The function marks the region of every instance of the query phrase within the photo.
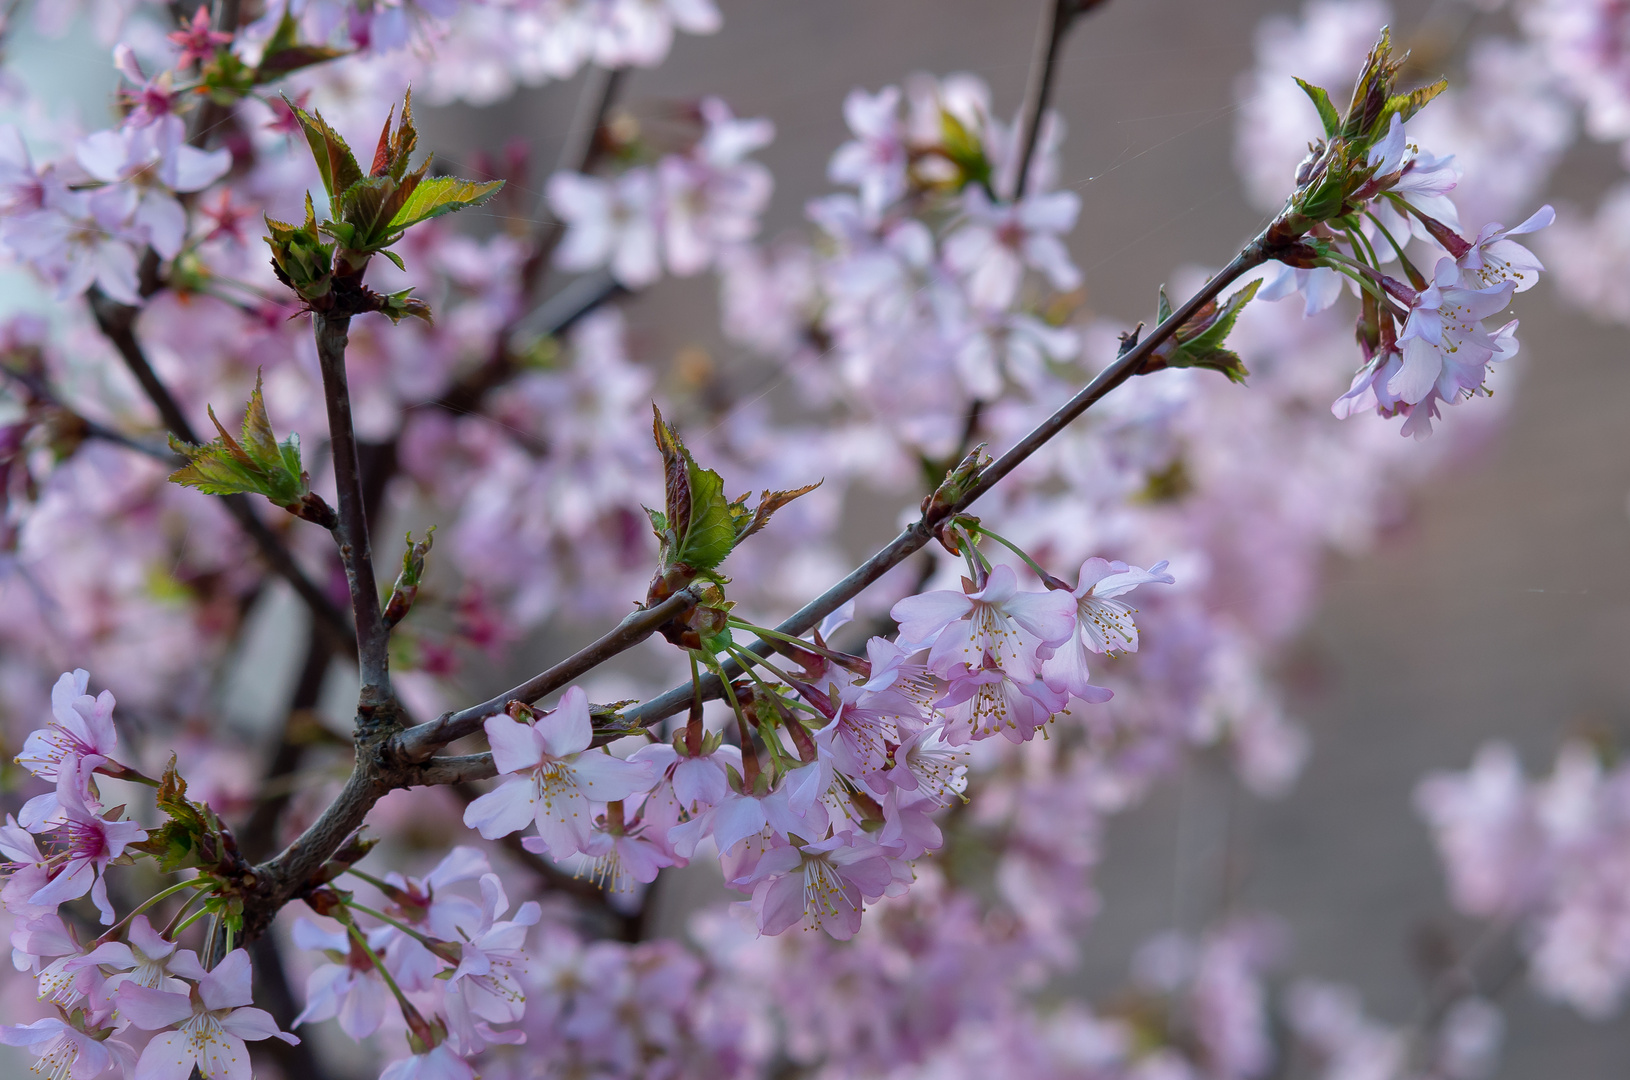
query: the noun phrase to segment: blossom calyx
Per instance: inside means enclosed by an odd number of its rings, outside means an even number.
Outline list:
[[[921,502],[922,521],[952,554],[958,554],[960,549],[947,542],[942,533],[944,527],[964,500],[984,469],[992,460],[986,452],[986,444],[980,443],[968,452],[954,467],[947,471],[944,478],[930,495]]]

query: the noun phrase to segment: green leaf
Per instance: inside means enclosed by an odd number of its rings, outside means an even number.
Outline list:
[[[1204,306],[1169,338],[1158,347],[1138,371],[1141,375],[1168,368],[1203,368],[1220,372],[1232,381],[1243,383],[1249,373],[1238,354],[1224,347],[1241,311],[1254,298],[1261,284],[1260,278],[1238,290],[1220,307],[1213,301]]]
[[[940,108],[941,152],[961,171],[963,184],[974,183],[989,186],[992,174],[992,167],[985,153],[983,143],[975,133],[969,131],[962,121],[949,111]]]
[[[428,325],[433,325],[433,318],[429,306],[418,298],[411,296],[412,287],[381,297],[378,310],[392,320],[393,324],[397,324],[404,318],[410,317],[420,319]],[[393,253],[387,251],[383,253],[390,257]]]
[[[1231,295],[1218,313],[1200,333],[1184,341],[1185,348],[1200,354],[1221,348],[1232,331],[1243,308],[1254,298],[1262,283],[1262,279],[1256,279]]]
[[[663,419],[659,409],[653,404],[653,435],[664,463],[665,513],[658,537],[669,547],[675,547],[679,538],[688,530],[691,518],[691,500],[688,468],[689,456],[675,431]]]
[[[347,247],[360,252],[372,252],[390,241],[398,231],[389,227],[390,214],[398,187],[397,181],[388,175],[363,177],[341,194],[335,206],[334,215],[353,229],[351,237],[343,241]]]
[[[351,151],[341,136],[331,128],[319,113],[309,113],[284,95],[284,100],[300,124],[315,160],[325,188],[331,202],[362,178],[363,174]]]
[[[291,510],[300,506],[309,493],[309,477],[302,468],[297,433],[279,444],[272,430],[264,405],[261,377],[257,371],[257,381],[246,408],[240,438],[233,438],[210,409],[209,415],[219,434],[219,439],[198,447],[172,439],[172,447],[188,459],[186,465],[169,476],[170,481],[216,495],[246,493],[263,495],[274,504]]]
[[[323,297],[331,290],[333,245],[323,242],[320,230],[330,223],[319,226],[316,221],[312,199],[308,192],[306,200],[306,222],[297,226],[266,217],[265,221],[271,236],[265,238],[271,250],[274,270],[279,279],[309,303]]]
[[[1295,78],[1297,83],[1313,102],[1318,111],[1325,133],[1326,138],[1334,137],[1341,128],[1341,119],[1326,90],[1311,84],[1300,78]]]
[[[1448,84],[1447,79],[1441,78],[1435,82],[1406,93],[1389,97],[1380,115],[1374,137],[1382,138],[1390,125],[1390,117],[1396,113],[1402,121],[1407,122],[1427,104],[1447,88]]]
[[[452,177],[435,177],[421,181],[388,221],[391,232],[399,232],[423,221],[485,202],[503,187],[504,181],[475,182]]]
[[[736,532],[733,515],[723,492],[723,481],[717,472],[699,467],[685,450],[691,502],[690,522],[674,553],[675,561],[698,571],[711,571],[719,565],[735,546]]]
[[[1162,324],[1172,316],[1173,310],[1163,285],[1159,290],[1157,305],[1157,312],[1156,325]]]
[[[405,95],[402,120],[393,135],[391,127],[394,110],[388,115],[378,141],[369,174],[376,177],[389,176],[398,182],[404,178],[410,158],[417,141],[417,132],[411,115],[411,87]]]

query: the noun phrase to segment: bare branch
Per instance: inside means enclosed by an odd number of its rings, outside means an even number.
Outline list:
[[[357,446],[353,429],[345,360],[349,316],[314,314],[314,329],[326,403],[336,484],[339,522],[334,531],[349,588],[356,626],[361,686],[359,714],[381,708],[391,700],[388,655],[389,635],[383,622],[378,589],[373,570]]]
[[[525,682],[482,703],[457,712],[450,712],[433,721],[403,731],[395,740],[396,750],[405,761],[424,761],[441,746],[479,730],[484,719],[502,711],[509,701],[534,702],[642,641],[677,616],[695,606],[701,586],[681,590],[652,608],[640,608],[626,616],[618,626],[594,642]]]
[[[1051,97],[1059,53],[1066,34],[1076,18],[1101,6],[1107,0],[1043,0],[1043,16],[1040,23],[1020,121],[1021,155],[1012,197],[1016,200],[1024,195],[1042,121]]]

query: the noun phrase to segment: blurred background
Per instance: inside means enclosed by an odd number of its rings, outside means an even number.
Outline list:
[[[1487,442],[1422,485],[1373,554],[1329,561],[1321,610],[1280,666],[1294,712],[1313,735],[1311,760],[1293,792],[1269,803],[1240,791],[1226,769],[1199,758],[1139,808],[1112,819],[1098,882],[1103,908],[1085,941],[1081,973],[1059,992],[1102,996],[1121,984],[1136,945],[1171,925],[1196,931],[1224,910],[1267,910],[1284,917],[1292,936],[1291,971],[1354,983],[1378,1016],[1399,1023],[1415,1015],[1445,939],[1468,945],[1478,931],[1450,914],[1438,861],[1410,799],[1418,780],[1433,769],[1464,769],[1478,746],[1495,737],[1515,743],[1530,771],[1544,769],[1565,735],[1630,736],[1630,455],[1625,454],[1630,375],[1622,333],[1559,303],[1551,278],[1523,304],[1523,361],[1504,423]],[[1071,33],[1053,102],[1068,123],[1063,181],[1084,199],[1072,252],[1086,276],[1086,313],[1133,321],[1150,313],[1156,288],[1183,264],[1220,265],[1264,220],[1245,198],[1233,162],[1238,100],[1260,19],[1299,7],[1283,0],[1112,0]],[[772,118],[778,137],[760,156],[777,178],[764,235],[802,227],[805,201],[827,191],[825,161],[846,136],[840,103],[851,88],[876,89],[914,71],[976,73],[990,83],[999,114],[1012,114],[1022,97],[1040,6],[1035,0],[720,0],[726,33],[681,38],[660,70],[631,72],[625,99],[637,110],[719,93],[741,114]],[[1502,999],[1510,1011],[1500,1077],[1619,1075],[1630,1058],[1630,1024],[1591,1024],[1560,1006],[1542,1003],[1518,978]],[[425,142],[453,161],[523,132],[537,144],[536,176],[548,172],[577,100],[581,76],[480,110],[456,106],[425,112]],[[730,368],[733,348],[720,338],[713,278],[668,281],[626,308],[638,354]],[[10,58],[35,85],[58,85],[98,118],[113,87],[102,50],[88,33],[59,40],[20,37]],[[1398,0],[1395,31],[1402,44],[1450,53],[1469,11],[1463,3]],[[1592,204],[1615,174],[1611,152],[1587,142],[1569,151],[1550,199]],[[689,896],[709,893],[703,881],[664,893],[663,925],[679,927]],[[891,531],[892,507],[875,508],[853,544],[857,554]],[[4,308],[38,306],[41,297],[15,275],[4,278]]]

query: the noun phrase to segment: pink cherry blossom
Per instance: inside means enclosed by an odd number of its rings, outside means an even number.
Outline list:
[[[467,809],[463,821],[489,839],[506,836],[535,821],[542,841],[554,858],[563,859],[585,847],[593,820],[592,804],[619,800],[649,789],[657,779],[651,764],[619,760],[606,752],[589,750],[593,735],[586,695],[575,685],[564,694],[557,709],[524,724],[503,715],[491,716],[484,724],[502,781],[499,787],[475,800]]]
[[[136,1061],[136,1052],[123,1041],[106,1038],[103,1030],[84,1031],[59,1018],[44,1018],[28,1024],[18,1025],[0,1025],[0,1043],[12,1046],[24,1046],[39,1059],[30,1071],[52,1080],[99,1080],[125,1077]]]
[[[1064,292],[1076,288],[1082,279],[1059,236],[1073,229],[1080,206],[1079,196],[1069,191],[1029,194],[1013,205],[994,204],[978,185],[970,185],[962,196],[968,223],[947,238],[944,252],[947,264],[966,280],[969,299],[975,306],[998,310],[1008,308],[1015,299],[1026,267],[1042,272],[1054,288]]]
[[[699,106],[707,128],[691,155],[667,155],[657,166],[661,193],[664,249],[667,268],[678,277],[694,274],[710,266],[723,249],[750,240],[757,232],[758,220],[768,202],[773,184],[769,171],[759,163],[744,160],[746,155],[771,143],[775,127],[765,119],[739,120],[720,98],[706,98]]]
[[[775,846],[760,859],[749,881],[753,890],[752,906],[761,932],[774,935],[800,924],[805,930],[822,929],[838,940],[849,940],[860,927],[864,902],[879,899],[894,878],[886,855],[871,841],[848,833],[841,833],[819,842],[798,846]]]
[[[502,1024],[520,1020],[525,1010],[525,984],[529,975],[529,961],[524,947],[528,929],[541,919],[540,906],[533,900],[520,905],[513,920],[500,920],[510,905],[497,875],[488,873],[480,881],[483,900],[481,924],[462,945],[460,961],[446,985],[450,1029],[461,1044],[486,1041],[477,1030],[477,1023]]]
[[[46,726],[30,733],[16,761],[36,776],[56,784],[66,775],[88,781],[91,770],[110,760],[117,743],[117,733],[111,718],[116,701],[110,691],[104,690],[94,700],[86,693],[89,676],[87,671],[81,669],[61,676],[52,689],[52,719]],[[30,800],[22,812],[22,824],[31,827],[59,818],[62,811],[54,791]]]
[[[105,872],[109,863],[124,854],[126,846],[144,840],[148,834],[137,823],[126,819],[110,820],[92,811],[75,787],[74,779],[66,775],[59,781],[58,796],[67,820],[54,828],[54,836],[63,846],[61,863],[49,882],[29,898],[29,903],[54,905],[89,894],[99,910],[103,925],[112,925],[116,916],[108,898]]]
[[[942,725],[933,725],[920,731],[892,750],[884,774],[887,783],[895,788],[921,793],[941,808],[949,806],[954,799],[962,796],[967,787],[968,753],[950,744]]]
[[[1013,742],[1027,741],[1065,708],[1069,695],[1052,689],[1039,677],[1023,683],[1001,668],[993,666],[974,669],[959,665],[948,677],[945,694],[936,704],[945,716],[944,736],[949,745],[957,746],[999,734]],[[1109,699],[1110,691],[1088,686],[1088,695],[1082,699],[1096,704]]]
[[[1514,283],[1516,292],[1524,292],[1534,286],[1543,267],[1538,258],[1527,248],[1509,237],[1535,232],[1555,222],[1555,210],[1546,204],[1518,225],[1507,229],[1495,223],[1485,225],[1469,249],[1455,261],[1461,270],[1463,285],[1472,289],[1496,287],[1508,281]]]
[[[246,1042],[276,1037],[291,1045],[299,1043],[297,1036],[281,1031],[269,1013],[251,1006],[251,964],[247,953],[242,948],[229,953],[214,969],[205,974],[185,993],[143,987],[128,983],[116,992],[121,1016],[139,1029],[157,1032],[140,1056],[132,1080],[184,1080],[194,1066],[208,1080],[249,1080],[251,1072]]]
[[[874,95],[858,88],[849,92],[843,103],[844,118],[855,139],[843,144],[832,156],[827,172],[831,182],[858,188],[862,207],[875,216],[906,192],[909,155],[899,114],[901,94],[897,86],[887,86]]]
[[[1399,340],[1403,361],[1398,373],[1388,382],[1388,390],[1410,405],[1421,403],[1434,388],[1445,400],[1452,400],[1461,391],[1481,386],[1484,367],[1501,353],[1493,336],[1482,326],[1482,320],[1506,308],[1517,285],[1512,280],[1482,289],[1468,289],[1459,285],[1460,271],[1453,259],[1446,257],[1438,262],[1433,283],[1413,304]],[[1468,376],[1477,381],[1466,386]]]
[[[391,999],[391,991],[366,951],[359,947],[344,929],[327,931],[304,918],[295,923],[292,935],[295,945],[303,949],[324,951],[333,962],[317,967],[308,978],[306,986],[306,1005],[291,1023],[292,1027],[337,1017],[340,1028],[351,1038],[361,1040],[373,1034],[384,1021]],[[388,939],[389,927],[369,933],[369,945],[377,954]]]
[[[51,865],[39,849],[35,837],[19,825],[11,815],[7,815],[5,825],[0,828],[0,852],[8,861],[0,867],[5,876],[4,886],[0,888],[0,907],[22,919],[31,919],[55,913],[57,904],[35,904],[29,899],[49,881]]]
[[[565,270],[582,271],[608,265],[619,282],[632,288],[648,285],[660,275],[656,210],[656,177],[648,170],[638,167],[611,181],[564,172],[551,177],[547,190],[550,206],[563,222],[567,232],[555,254],[555,263]]]
[[[1138,651],[1138,632],[1132,617],[1135,610],[1118,597],[1143,584],[1156,583],[1172,584],[1176,579],[1165,572],[1166,562],[1157,563],[1148,570],[1094,557],[1083,563],[1074,596],[1077,604],[1076,634],[1055,649],[1054,654],[1043,662],[1042,673],[1049,687],[1088,702],[1106,701],[1106,691],[1091,684],[1086,653],[1109,654]]]
[[[193,63],[201,64],[214,57],[216,49],[231,42],[233,35],[213,30],[207,5],[201,4],[190,20],[181,20],[181,29],[166,35],[171,42],[181,47],[181,54],[176,61],[176,66],[182,69]]]
[[[834,774],[831,759],[823,754],[816,762],[793,768],[779,778],[770,790],[733,791],[715,806],[672,829],[669,838],[674,850],[683,858],[690,859],[702,838],[711,835],[721,855],[728,855],[742,842],[765,832],[784,839],[793,834],[823,833],[827,826],[827,814],[821,800],[831,786]],[[761,773],[760,785],[765,784],[768,774]]]
[[[450,1045],[444,1042],[424,1052],[391,1063],[381,1072],[379,1080],[476,1080],[476,1074],[469,1062],[456,1053]]]
[[[1004,564],[994,567],[983,589],[959,593],[947,590],[926,593],[901,600],[890,610],[904,640],[932,643],[928,667],[943,678],[958,664],[979,671],[989,662],[1020,683],[1034,680],[1041,665],[1040,649],[1062,643],[1074,631],[1075,600],[1068,594],[1056,592],[1019,592],[1016,573]]]

